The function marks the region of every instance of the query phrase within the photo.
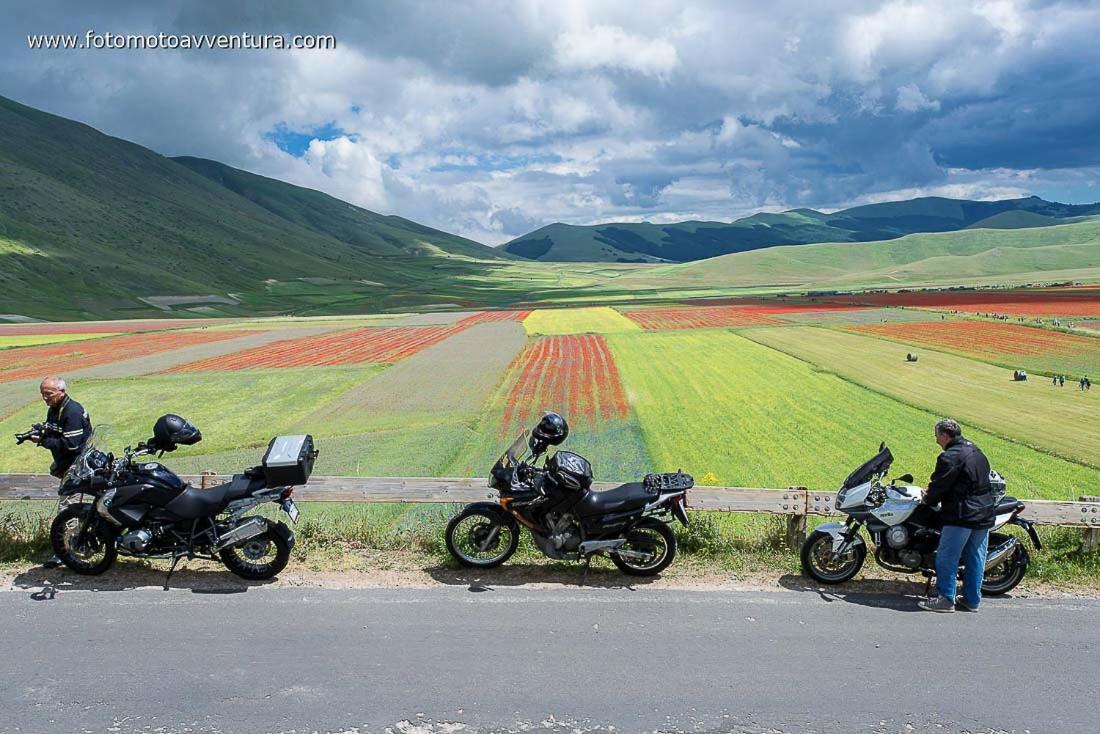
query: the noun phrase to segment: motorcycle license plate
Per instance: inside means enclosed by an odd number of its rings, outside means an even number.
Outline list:
[[[289,516],[293,524],[296,524],[300,513],[294,502],[290,499],[283,500],[282,506]]]

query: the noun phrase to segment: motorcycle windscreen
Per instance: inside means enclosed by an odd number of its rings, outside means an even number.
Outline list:
[[[93,472],[88,461],[89,456],[98,449],[98,445],[108,427],[103,425],[96,425],[93,429],[80,452],[63,476],[59,486],[58,495],[66,496],[78,493],[89,488]]]
[[[528,445],[529,431],[523,431],[494,465],[489,476],[489,485],[493,488],[506,488],[511,486],[512,473],[517,465],[521,463],[529,450]]]
[[[843,483],[842,490],[857,486],[866,482],[876,475],[886,472],[892,464],[894,458],[888,447],[884,445],[877,454],[852,472]]]

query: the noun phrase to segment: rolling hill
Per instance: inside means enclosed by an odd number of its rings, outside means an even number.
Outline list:
[[[691,221],[674,224],[627,223],[580,226],[554,223],[507,243],[501,249],[518,256],[542,261],[605,262],[684,262],[783,245],[834,242],[860,242],[888,240],[914,233],[955,231],[970,227],[1011,228],[1045,226],[1100,214],[1100,204],[1066,205],[1034,197],[988,202],[928,197],[910,200],[866,205],[828,214],[810,209],[796,209],[780,213],[760,213],[729,223]]]
[[[99,133],[91,127],[0,98],[0,312],[46,318],[121,318],[164,313],[143,300],[218,295],[226,304],[199,306],[198,312],[234,313],[236,300],[244,313],[296,311],[295,289],[279,286],[308,276],[358,284],[360,300],[394,303],[425,303],[439,298],[424,287],[427,282],[444,289],[450,273],[482,272],[485,262],[502,261],[511,257],[492,248],[396,217],[379,215],[316,192],[198,159],[172,160],[135,144]]]
[[[1026,229],[972,229],[953,232],[914,234],[891,240],[869,243],[837,243],[782,246],[728,255],[697,262],[650,267],[621,277],[618,285],[623,288],[632,283],[638,289],[652,287],[697,289],[766,288],[777,290],[885,288],[964,285],[984,283],[1021,284],[1036,281],[1100,279],[1100,220],[1092,219],[1068,224]]]

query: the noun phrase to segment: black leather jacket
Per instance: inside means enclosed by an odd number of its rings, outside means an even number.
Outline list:
[[[968,440],[960,437],[949,443],[937,459],[936,469],[931,476],[925,500],[929,505],[940,504],[943,524],[973,528],[991,528],[994,523],[994,499],[989,478],[990,468],[988,460],[977,446]]]
[[[56,408],[52,407],[48,409],[43,437],[39,445],[49,450],[53,456],[54,464],[50,471],[56,476],[61,476],[71,465],[92,433],[92,428],[89,417],[83,406],[67,395],[61,405]]]

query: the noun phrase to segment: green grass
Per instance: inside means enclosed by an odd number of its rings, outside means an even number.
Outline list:
[[[680,467],[700,478],[711,475],[713,484],[730,486],[835,488],[852,469],[875,452],[880,441],[886,441],[896,456],[893,472],[928,477],[939,450],[931,438],[936,415],[871,391],[735,334],[712,331],[702,334],[688,332],[611,335],[608,339],[643,430],[649,454],[656,465]],[[1094,470],[973,429],[968,433],[986,452],[994,466],[1009,478],[1012,493],[1020,497],[1074,499],[1097,482]],[[785,334],[791,326],[774,330]]]
[[[0,349],[6,349],[87,340],[118,335],[115,333],[75,333],[73,334],[12,335],[6,335],[0,334]]]
[[[850,381],[919,408],[943,415],[950,415],[964,423],[1074,461],[1100,467],[1100,421],[1096,420],[1100,396],[1068,389],[1053,389],[1046,379],[1012,382],[1010,371],[967,358],[920,348],[918,363],[905,362],[906,348],[893,342],[845,332],[809,327],[755,329],[743,335],[747,338],[789,354]],[[1100,473],[1094,472],[1089,485],[1100,489]]]
[[[165,460],[172,466],[181,466],[177,459],[233,450],[246,451],[250,447],[266,446],[271,437],[288,431],[295,423],[322,403],[378,371],[377,367],[243,371],[239,372],[179,374],[104,380],[81,381],[79,395],[73,395],[89,410],[94,424],[105,427],[102,440],[105,446],[116,452],[149,437],[156,417],[169,412],[182,414],[203,431],[203,442],[190,447],[182,447]],[[0,456],[0,472],[43,472],[49,465],[49,453],[24,446],[19,449],[7,447]],[[0,423],[0,434],[11,434],[44,417],[44,408],[38,404],[19,409]],[[251,452],[255,464],[261,452]]]

